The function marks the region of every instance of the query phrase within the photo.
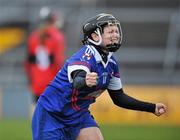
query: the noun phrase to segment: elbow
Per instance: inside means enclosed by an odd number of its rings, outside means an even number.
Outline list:
[[[82,85],[81,85],[76,82],[74,82],[73,85],[74,88],[78,90],[80,90],[82,87]]]
[[[120,106],[120,104],[117,100],[113,100],[113,103],[118,106]]]

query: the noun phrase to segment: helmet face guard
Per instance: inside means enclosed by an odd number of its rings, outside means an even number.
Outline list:
[[[101,48],[106,50],[110,52],[114,52],[118,50],[120,48],[122,41],[122,32],[120,22],[113,16],[109,14],[100,14],[88,20],[84,26],[83,25],[84,40],[84,44],[93,44],[97,46],[100,46]],[[108,44],[105,46],[102,45],[102,36],[104,27],[110,26],[114,26],[114,25],[118,27],[119,37],[119,39],[117,43]],[[91,34],[93,33],[96,33],[99,37],[100,38],[98,42],[96,42],[91,38]]]

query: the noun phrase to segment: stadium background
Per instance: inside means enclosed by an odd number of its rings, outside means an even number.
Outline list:
[[[167,114],[159,118],[147,113],[139,113],[135,111],[130,111],[115,107],[110,100],[106,92],[102,96],[97,99],[97,103],[93,105],[91,109],[96,119],[101,125],[105,139],[112,140],[134,140],[138,139],[145,140],[169,140],[171,139],[176,140],[180,139],[180,84],[180,0],[91,0],[5,0],[0,0],[0,140],[26,140],[31,139],[30,125],[31,111],[31,97],[27,85],[27,81],[23,67],[23,63],[26,53],[26,39],[28,34],[37,23],[39,9],[43,6],[47,6],[60,12],[62,20],[64,18],[64,25],[63,29],[65,33],[67,42],[66,55],[68,57],[78,50],[81,42],[82,36],[81,27],[84,20],[98,13],[105,12],[114,14],[121,21],[124,37],[124,41],[122,47],[115,55],[120,64],[121,72],[121,76],[125,90],[129,94],[135,97],[149,101],[162,101],[168,105],[168,110]]]

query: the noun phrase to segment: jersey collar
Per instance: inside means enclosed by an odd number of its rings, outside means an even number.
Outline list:
[[[90,45],[87,46],[87,47],[92,50],[92,51],[97,62],[97,63],[101,62],[102,63],[104,67],[106,67],[108,63],[109,62],[111,57],[113,54],[113,52],[109,52],[108,56],[107,57],[107,61],[105,64],[100,54],[94,46]]]

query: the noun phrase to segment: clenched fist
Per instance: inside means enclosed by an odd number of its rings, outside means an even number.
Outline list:
[[[86,84],[89,88],[90,87],[97,85],[98,81],[98,77],[97,73],[93,72],[89,72],[91,73],[87,73],[86,75],[85,82],[86,80]]]
[[[165,105],[161,103],[156,103],[156,106],[154,114],[157,116],[159,116],[165,113],[167,109]]]

